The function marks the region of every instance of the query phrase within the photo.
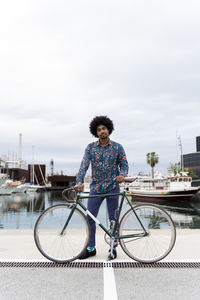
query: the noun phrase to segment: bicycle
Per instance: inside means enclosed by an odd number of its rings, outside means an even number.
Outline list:
[[[54,205],[46,209],[37,219],[34,229],[34,239],[37,247],[41,254],[48,259],[54,262],[63,263],[67,263],[78,259],[88,246],[90,239],[90,227],[86,215],[87,214],[95,221],[106,234],[105,240],[110,243],[111,255],[115,243],[118,241],[122,249],[130,258],[143,263],[151,263],[156,262],[166,257],[170,252],[175,244],[176,236],[176,231],[175,226],[169,214],[162,209],[152,204],[142,204],[133,206],[130,199],[128,198],[127,185],[135,180],[132,178],[125,178],[124,192],[117,193],[121,198],[117,212],[116,221],[112,225],[112,229],[105,228],[103,224],[89,212],[81,200],[95,197],[82,194],[77,194],[72,187],[63,191],[62,196],[67,203]],[[125,198],[130,208],[120,219],[120,216]],[[99,194],[94,196],[105,197],[117,194]]]

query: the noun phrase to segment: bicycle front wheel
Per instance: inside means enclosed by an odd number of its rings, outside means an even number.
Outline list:
[[[78,258],[89,244],[90,236],[90,229],[87,218],[85,217],[84,213],[77,208],[74,210],[73,214],[71,214],[73,207],[66,204],[59,204],[50,207],[43,212],[39,217],[35,225],[34,232],[34,237],[36,245],[41,254],[51,261],[62,263],[66,263],[74,260]],[[69,221],[66,228],[65,227],[67,220],[70,215]]]
[[[145,263],[149,263],[156,262],[162,259],[168,255],[172,249],[174,245],[176,237],[176,232],[174,224],[170,216],[163,210],[156,206],[152,205],[139,205],[134,207],[134,211],[131,209],[124,214],[120,223],[119,230],[119,235],[125,237],[120,240],[120,244],[125,253],[134,260]]]

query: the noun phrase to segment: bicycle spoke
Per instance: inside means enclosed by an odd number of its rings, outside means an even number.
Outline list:
[[[151,205],[140,205],[135,207],[135,211],[140,221],[137,220],[132,210],[129,210],[123,217],[121,221],[119,231],[121,236],[125,236],[131,234],[133,235],[142,232],[140,223],[141,221],[143,225],[148,234],[144,234],[144,236],[127,239],[127,237],[119,241],[124,251],[132,258],[139,261],[144,262],[150,262],[157,261],[163,258],[170,252],[173,247],[175,240],[175,228],[171,219],[168,214],[161,209],[155,206]]]
[[[81,211],[76,208],[71,219],[62,235],[60,234],[62,231],[68,217],[71,212],[71,208],[64,204],[63,205],[59,204],[51,207],[44,212],[39,218],[36,224],[34,231],[34,235],[36,244],[39,250],[44,256],[53,261],[64,262],[71,261],[77,258],[83,250],[87,247],[90,236],[88,222],[85,216]],[[76,227],[78,223],[80,226]]]

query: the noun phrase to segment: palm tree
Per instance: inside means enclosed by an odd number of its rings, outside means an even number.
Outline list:
[[[171,173],[175,176],[178,174],[180,174],[181,170],[180,162],[176,163],[170,163],[170,165],[168,169],[168,172]]]
[[[169,173],[173,173],[175,177],[178,174],[180,174],[182,170],[181,169],[180,162],[176,163],[170,163],[170,165],[168,169],[168,170]],[[197,177],[197,173],[193,170],[189,168],[184,168],[184,172],[186,172],[188,176],[195,177]]]
[[[159,158],[157,154],[154,152],[149,152],[151,153],[147,153],[146,157],[147,159],[147,163],[151,166],[152,170],[152,178],[154,178],[154,169],[155,165],[159,162]]]

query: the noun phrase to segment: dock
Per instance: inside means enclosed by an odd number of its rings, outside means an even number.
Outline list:
[[[200,267],[200,229],[184,229],[182,230],[177,230],[177,238],[175,246],[171,253],[161,262],[152,265],[144,265],[129,259],[119,246],[117,259],[111,262],[106,261],[109,246],[105,243],[101,230],[97,230],[97,255],[86,260],[77,260],[70,265],[61,265],[50,262],[39,253],[34,243],[33,234],[33,230],[2,230],[0,236],[0,261],[1,283],[1,299],[66,299],[70,300],[83,299],[153,299],[199,299],[200,287],[199,283]]]

